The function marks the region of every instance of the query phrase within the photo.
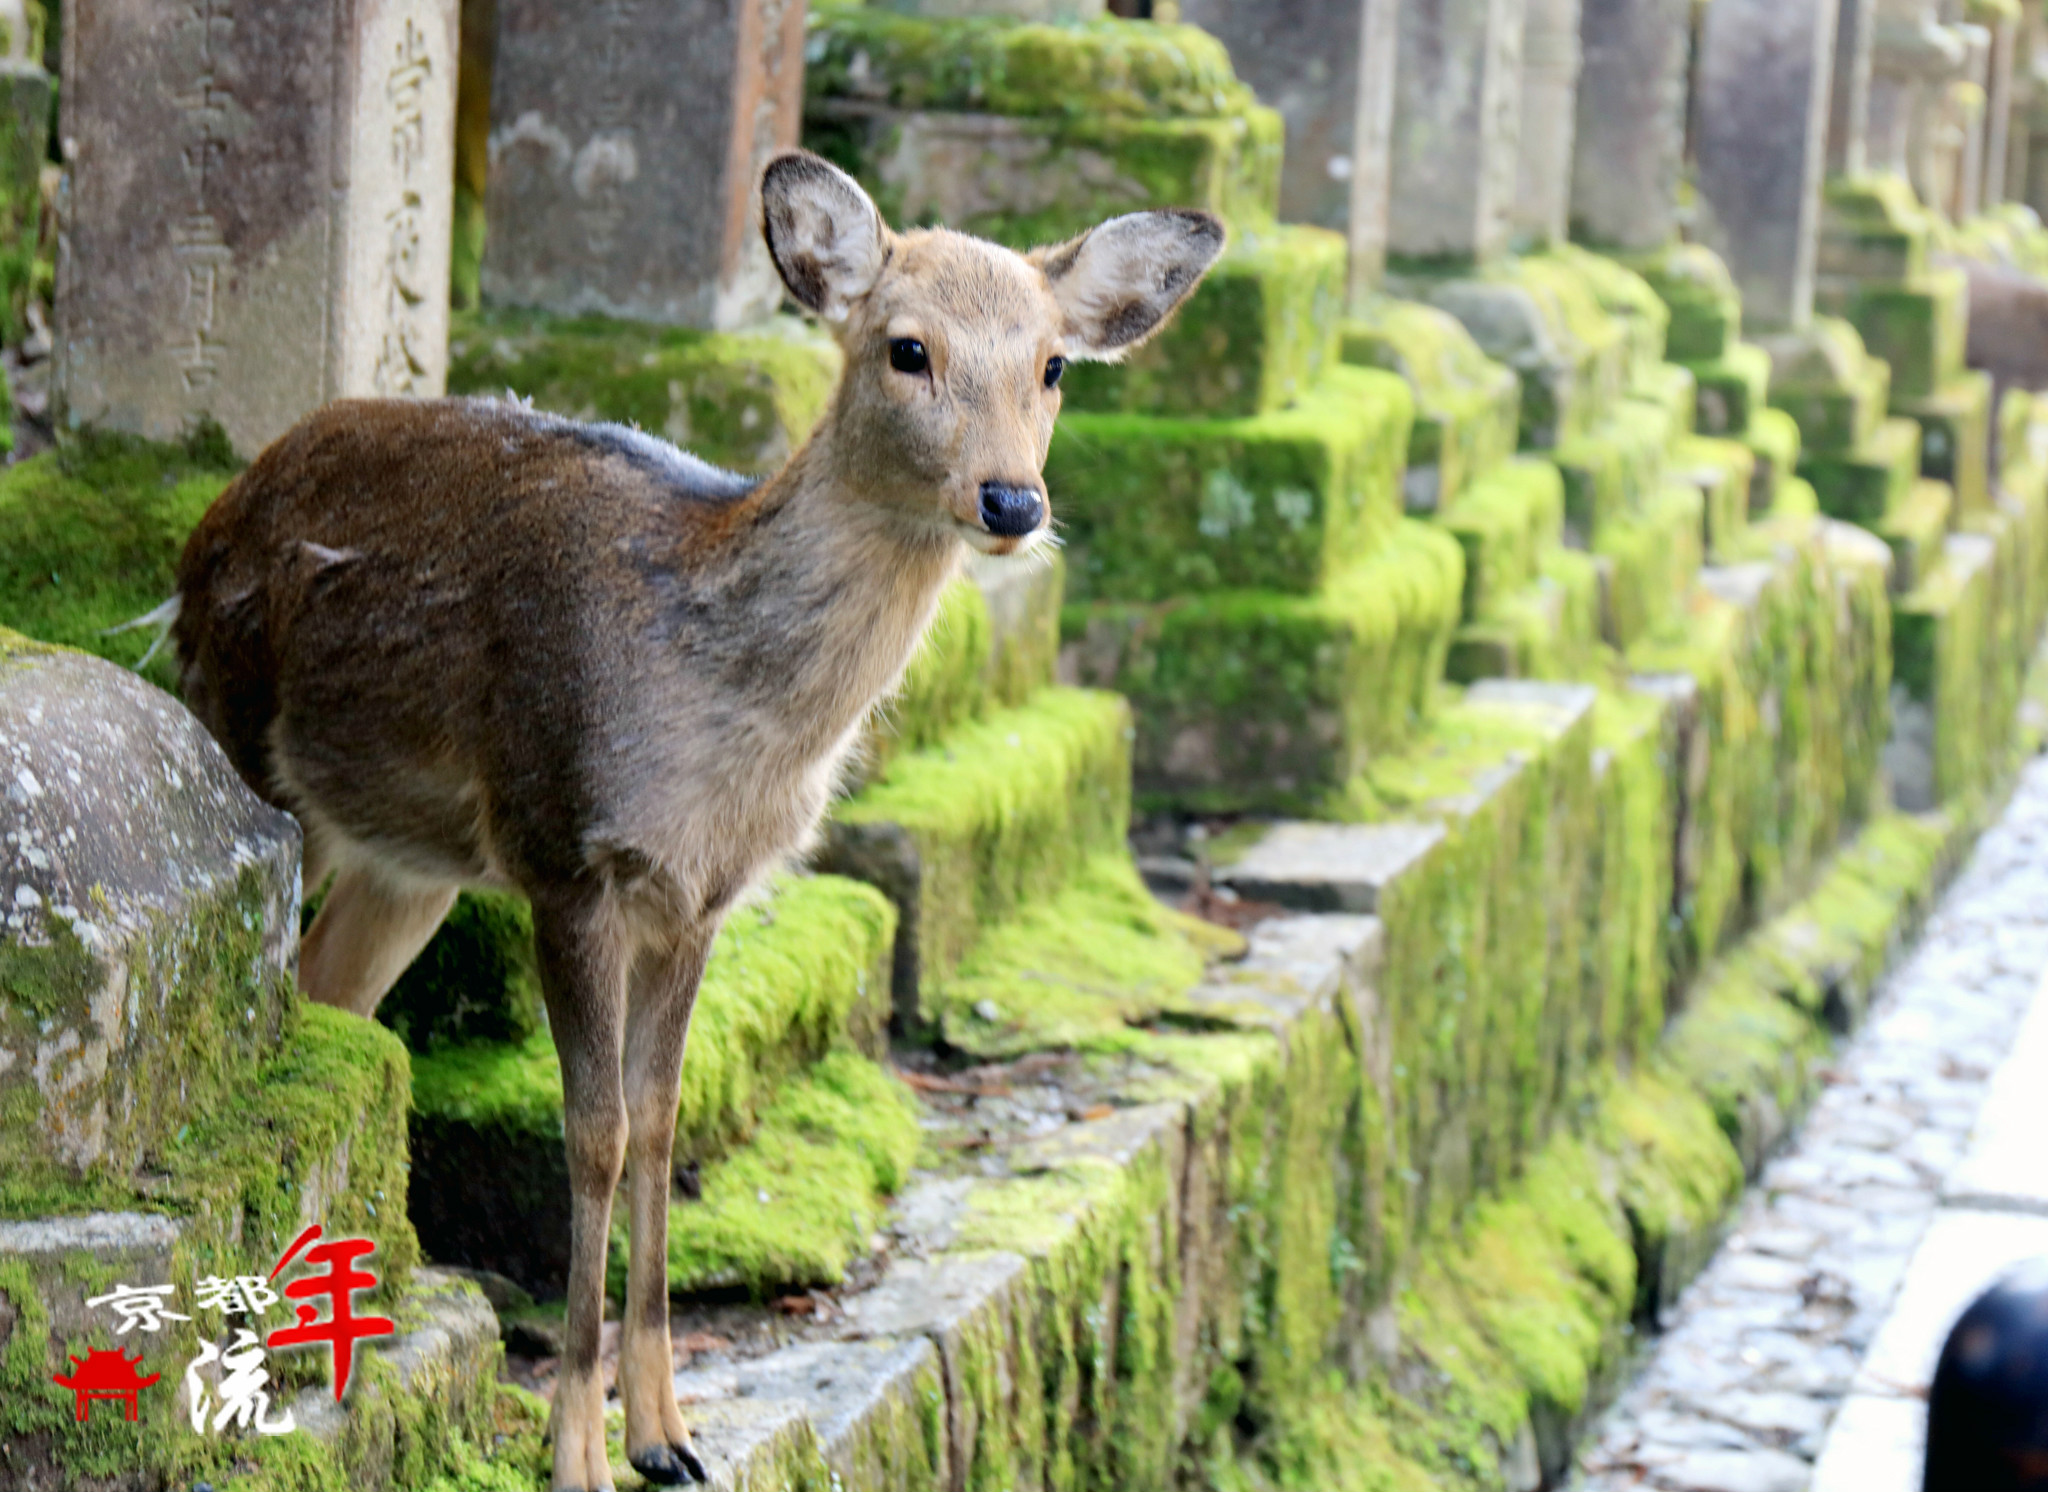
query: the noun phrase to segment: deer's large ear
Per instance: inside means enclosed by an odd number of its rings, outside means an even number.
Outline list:
[[[1045,274],[1064,313],[1067,355],[1073,359],[1113,361],[1144,341],[1194,289],[1225,245],[1223,224],[1210,214],[1186,209],[1139,212],[1115,218],[1066,243],[1034,251],[1030,258]]]
[[[769,160],[762,179],[763,230],[771,255],[790,294],[802,305],[829,320],[843,320],[851,303],[872,289],[889,257],[888,235],[876,207],[856,181],[837,167],[809,152],[792,149]]]

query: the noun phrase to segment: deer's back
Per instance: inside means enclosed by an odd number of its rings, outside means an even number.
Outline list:
[[[226,490],[189,539],[179,566],[181,612],[175,629],[186,697],[257,792],[313,821],[416,862],[424,872],[467,878],[578,845],[605,810],[602,753],[607,734],[634,717],[626,696],[646,688],[634,640],[659,634],[660,589],[648,577],[694,564],[710,567],[757,504],[751,484],[619,427],[578,425],[497,401],[343,401],[314,414],[270,447]]]

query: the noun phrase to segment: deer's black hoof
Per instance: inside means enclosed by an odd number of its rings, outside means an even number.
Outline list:
[[[629,1460],[634,1469],[651,1482],[664,1485],[675,1485],[689,1482],[708,1483],[708,1474],[701,1460],[688,1446],[658,1445],[630,1455]]]

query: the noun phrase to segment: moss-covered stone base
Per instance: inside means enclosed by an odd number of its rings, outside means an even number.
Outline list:
[[[1989,373],[1959,372],[1931,394],[1921,398],[1894,399],[1895,412],[1913,419],[1922,428],[1922,475],[1949,483],[1954,488],[1958,513],[1976,513],[1987,507],[1990,499],[1989,466],[1991,457],[1992,381]]]

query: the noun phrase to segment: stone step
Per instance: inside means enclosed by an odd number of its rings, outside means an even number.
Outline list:
[[[1961,269],[1933,269],[1905,281],[1861,280],[1842,297],[1841,312],[1858,330],[1870,355],[1883,359],[1891,369],[1893,403],[1932,396],[1963,372],[1967,321],[1967,280]]]
[[[1771,372],[1769,352],[1753,343],[1733,342],[1716,358],[1688,360],[1685,365],[1694,375],[1697,389],[1695,427],[1700,434],[1740,438],[1750,430],[1753,419],[1766,408]]]
[[[1955,489],[1958,512],[1975,513],[1989,506],[1993,382],[1988,372],[1959,372],[1927,397],[1901,399],[1894,395],[1894,413],[1914,419],[1923,429],[1921,475],[1949,483]]]
[[[1816,303],[1838,303],[1857,286],[1873,282],[1899,284],[1915,281],[1927,274],[1934,225],[1927,210],[1920,205],[1908,180],[1890,172],[1871,172],[1856,176],[1833,175],[1826,184],[1816,265]]]
[[[1564,478],[1566,529],[1569,541],[1580,548],[1590,548],[1606,526],[1626,513],[1640,510],[1661,487],[1670,448],[1679,433],[1668,410],[1648,401],[1624,400],[1606,420],[1589,432],[1560,442],[1550,454]]]
[[[1243,419],[1192,420],[1117,414],[1068,414],[1058,424],[1046,466],[1048,490],[1065,532],[1070,593],[1075,599],[1153,601],[1238,586],[1309,595],[1383,543],[1402,513],[1401,476],[1413,404],[1401,380],[1380,371],[1335,367],[1312,392],[1287,410]]]
[[[1946,483],[1923,478],[1915,482],[1908,499],[1874,525],[1872,531],[1885,541],[1893,554],[1892,587],[1900,595],[1913,592],[1941,561],[1944,543],[1951,526],[1955,501],[1953,491]]]
[[[1311,596],[1258,591],[1216,592],[1145,605],[1106,602],[1068,605],[1063,623],[1062,675],[1127,696],[1135,717],[1134,790],[1139,806],[1211,812],[1321,812],[1338,799],[1371,753],[1398,749],[1430,715],[1449,642],[1462,610],[1463,566],[1457,541],[1431,524],[1403,519],[1380,548]]]
[[[1740,441],[1708,436],[1685,436],[1674,445],[1669,462],[1670,479],[1692,485],[1702,496],[1703,540],[1708,557],[1731,556],[1747,529],[1753,494],[1757,485],[1757,459],[1754,452]]]
[[[776,316],[758,329],[739,333],[708,332],[590,316],[570,318],[531,311],[494,309],[456,313],[451,322],[449,392],[490,397],[516,396],[569,418],[625,423],[662,437],[714,464],[752,474],[771,473],[809,435],[832,396],[844,359],[831,337],[791,315]]]
[[[1537,578],[1540,560],[1563,540],[1564,484],[1556,465],[1540,458],[1524,457],[1502,462],[1466,488],[1452,508],[1438,517],[1437,523],[1457,539],[1465,558],[1462,620],[1472,622]]]
[[[1807,449],[1799,467],[1800,475],[1813,485],[1822,511],[1832,517],[1874,528],[1908,501],[1921,474],[1921,427],[1909,419],[1890,417],[1853,448]]]
[[[1853,325],[1837,318],[1815,316],[1806,332],[1784,334],[1771,339],[1770,404],[1787,412],[1797,421],[1807,456],[1859,450],[1872,438],[1887,415],[1891,380],[1889,365],[1869,355]]]
[[[1753,412],[1746,429],[1739,438],[1752,452],[1756,463],[1750,498],[1750,513],[1753,518],[1776,507],[1788,484],[1795,481],[1802,450],[1801,432],[1796,421],[1786,411],[1770,408],[1758,408]]]
[[[1405,504],[1410,514],[1425,515],[1451,509],[1468,486],[1481,480],[1514,452],[1518,439],[1520,384],[1512,369],[1486,356],[1456,317],[1417,302],[1377,296],[1341,328],[1343,361],[1393,372],[1409,383],[1416,409],[1403,481]]]
[[[938,744],[895,757],[881,777],[833,809],[814,862],[819,868],[867,881],[888,895],[899,911],[892,981],[899,1021],[915,1030],[925,1019],[923,992],[927,983],[943,980],[989,927],[1012,915],[1030,899],[1054,895],[1092,856],[1122,846],[1129,820],[1133,741],[1132,708],[1115,694],[1057,687],[1040,691],[1029,703],[954,729]]]
[[[1536,556],[1533,578],[1519,589],[1492,599],[1484,610],[1467,617],[1454,636],[1445,666],[1445,678],[1456,685],[1487,679],[1564,679],[1584,676],[1596,670],[1595,651],[1600,640],[1605,575],[1597,560],[1580,552],[1556,545]]]
[[[1675,362],[1658,362],[1638,374],[1631,383],[1625,396],[1628,400],[1646,402],[1666,411],[1676,438],[1694,435],[1697,417],[1697,380],[1690,368]]]
[[[1670,313],[1664,356],[1685,364],[1716,364],[1738,349],[1740,335],[1741,300],[1724,260],[1703,245],[1677,244],[1629,262],[1665,303]]]
[[[1663,629],[1678,616],[1705,557],[1706,503],[1702,490],[1693,484],[1668,478],[1635,510],[1615,513],[1597,530],[1591,547],[1602,573],[1600,634],[1611,645],[1625,651],[1637,641]]]
[[[1260,226],[1237,233],[1199,287],[1162,332],[1119,363],[1076,363],[1063,381],[1063,410],[1068,414],[1087,411],[1176,416],[1239,417],[1272,413],[1308,395],[1338,358],[1338,330],[1345,294],[1347,251],[1343,236],[1310,226]]]
[[[896,944],[895,908],[877,891],[834,876],[781,880],[764,897],[731,913],[716,942],[695,1007],[677,1128],[677,1160],[683,1166],[720,1157],[756,1125],[783,1089],[833,1049],[879,1053],[892,1011],[890,983]],[[567,1259],[569,1202],[559,1065],[551,1036],[542,1028],[521,1041],[442,1046],[414,1055],[412,1067],[411,1214],[430,1255],[441,1262],[494,1270],[538,1294],[558,1294]]]
[[[1954,799],[1989,780],[1994,742],[1987,737],[1983,684],[1993,668],[1995,540],[1985,534],[1951,534],[1944,540],[1940,562],[1925,573],[1915,589],[1897,599],[1893,613],[1894,655],[1891,738],[1884,755],[1895,799],[1902,808],[1917,812]]]

